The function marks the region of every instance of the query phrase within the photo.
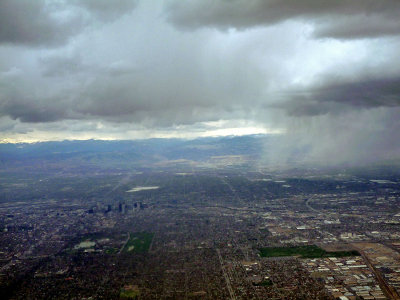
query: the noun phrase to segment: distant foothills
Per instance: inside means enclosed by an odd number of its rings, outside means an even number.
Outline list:
[[[314,172],[318,172],[319,168],[337,173],[356,172],[361,169],[364,174],[368,168],[372,173],[399,174],[400,161],[394,160],[357,165],[349,163],[328,166],[323,164],[306,162],[305,158],[310,150],[306,147],[293,148],[276,162],[275,158],[280,155],[277,145],[281,142],[281,136],[275,135],[258,134],[254,135],[215,137],[208,137],[192,139],[160,138],[137,140],[72,140],[30,143],[0,143],[0,168],[30,171],[34,170],[57,171],[75,171],[79,169],[83,172],[91,172],[95,170],[122,171],[164,170],[172,168],[187,171],[194,168],[207,169],[224,168],[254,170],[286,170],[307,169]]]
[[[0,144],[0,164],[4,167],[14,167],[57,168],[83,167],[115,169],[123,170],[135,168],[154,169],[180,166],[186,169],[196,167],[208,168],[213,166],[242,165],[261,160],[267,141],[274,138],[263,135],[249,135],[234,137],[211,137],[192,139],[179,139],[175,138],[165,139],[160,138],[139,140],[72,140],[30,143],[6,143]]]
[[[141,139],[135,140],[76,140],[50,141],[30,143],[0,143],[0,154],[2,159],[29,158],[49,158],[71,156],[86,154],[119,154],[134,155],[136,159],[142,157],[149,156],[160,155],[167,159],[191,159],[195,158],[199,159],[210,156],[217,155],[256,155],[262,152],[266,142],[270,141],[273,137],[266,135],[248,135],[244,136],[208,137],[194,139],[164,138]]]

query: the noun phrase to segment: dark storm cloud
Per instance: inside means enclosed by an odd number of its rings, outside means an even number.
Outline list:
[[[335,20],[330,20],[318,22],[313,35],[318,38],[322,38],[326,37],[340,39],[348,39],[371,38],[392,36],[396,35],[400,35],[400,20],[394,16],[387,16],[384,14],[371,13],[369,14],[364,14],[349,16],[335,16]],[[400,9],[397,9],[395,14],[400,15]]]
[[[8,116],[12,119],[16,120],[17,119],[23,122],[38,123],[47,122],[51,122],[64,119],[66,117],[66,111],[64,107],[58,103],[57,99],[48,99],[42,100],[30,98],[19,98],[17,99],[9,96],[7,101],[0,101],[0,116]]]
[[[199,0],[183,1],[177,0],[172,3],[168,2],[167,8],[169,21],[180,27],[190,29],[202,27],[216,27],[221,29],[234,28],[243,29],[258,26],[267,26],[290,20],[299,20],[314,24],[316,28],[315,35],[319,37],[354,38],[370,37],[390,35],[398,35],[400,31],[400,2],[396,0],[353,0],[331,1],[309,0],[300,1],[282,0],[234,0],[230,1],[224,0]]]
[[[110,21],[115,19],[119,17],[124,14],[129,12],[137,6],[137,0],[111,0],[113,1],[107,0],[72,0],[70,2],[78,5],[85,8],[98,18],[105,21]]]
[[[52,83],[45,81],[38,77],[26,74],[17,68],[16,70],[0,73],[0,117],[7,117],[11,119],[26,123],[44,123],[57,121],[70,118],[74,118],[74,114],[72,110],[74,100],[69,89],[61,89],[55,92],[51,90]]]
[[[57,121],[67,117],[67,112],[68,110],[64,102],[59,99],[40,97],[35,94],[34,90],[26,85],[21,81],[7,80],[2,79],[2,84],[0,84],[0,116],[2,117],[6,116],[18,121],[36,123]]]
[[[66,41],[71,35],[76,33],[81,25],[81,20],[73,18],[68,20],[59,21],[55,17],[51,15],[51,9],[46,5],[46,1],[42,0],[2,0],[0,3],[0,43],[5,44],[27,45],[31,46],[48,45],[57,45]]]
[[[20,45],[29,46],[58,46],[64,44],[73,36],[79,33],[87,26],[97,19],[103,21],[111,21],[123,14],[130,12],[136,5],[136,1],[132,0],[126,0],[108,1],[102,0],[96,1],[92,0],[58,1],[34,0],[0,0],[0,44]]]
[[[125,122],[132,123],[142,123],[150,127],[171,126],[175,124],[192,124],[199,121],[216,120],[227,110],[232,117],[232,104],[240,104],[240,98],[235,98],[234,91],[227,93],[226,86],[230,86],[230,77],[214,78],[220,85],[213,81],[203,82],[201,72],[192,70],[188,74],[185,67],[189,61],[184,61],[167,66],[150,68],[144,71],[129,67],[129,63],[122,61],[93,65],[83,62],[81,57],[75,55],[69,56],[50,56],[39,60],[41,74],[45,77],[37,79],[17,71],[15,75],[3,76],[0,88],[0,112],[2,116],[8,116],[21,122],[48,122],[61,121],[65,119],[84,120],[105,120],[117,123]]]
[[[284,97],[291,99],[279,104],[280,107],[285,109],[291,116],[311,116],[331,113],[335,114],[343,112],[347,110],[365,108],[388,107],[396,107],[400,106],[400,77],[394,77],[392,78],[382,78],[366,79],[353,82],[342,82],[338,83],[336,78],[335,82],[330,82],[327,80],[323,83],[302,91],[297,91],[290,93],[285,93]]]

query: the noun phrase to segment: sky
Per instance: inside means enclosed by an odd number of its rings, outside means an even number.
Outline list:
[[[400,156],[400,0],[349,0],[331,1],[309,0],[141,0],[0,0],[0,142],[28,142],[70,139],[132,139],[158,137],[192,138],[206,136],[254,134],[272,134],[282,136],[282,142],[273,149],[270,159],[276,159],[298,147],[308,147],[310,159],[335,162],[389,160]]]

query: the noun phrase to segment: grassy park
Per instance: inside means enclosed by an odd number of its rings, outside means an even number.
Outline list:
[[[335,251],[329,252],[315,245],[307,245],[305,246],[281,247],[273,247],[261,248],[259,249],[261,257],[275,257],[294,256],[298,256],[302,258],[312,258],[335,257],[359,256],[359,252],[354,250],[348,251]]]
[[[147,253],[149,249],[154,235],[153,233],[145,232],[138,232],[134,233],[130,233],[130,236],[128,241],[122,251],[125,252],[143,253]]]

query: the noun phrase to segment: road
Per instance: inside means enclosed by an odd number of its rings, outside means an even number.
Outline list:
[[[228,290],[230,295],[230,299],[235,300],[236,300],[236,297],[231,285],[230,280],[226,271],[225,268],[221,254],[219,249],[216,250],[218,255],[221,266],[222,271],[225,279]]]
[[[321,212],[317,210],[310,206],[310,201],[314,199],[312,198],[315,198],[315,195],[312,196],[306,200],[305,205],[311,210],[315,212],[319,213]]]
[[[118,253],[119,255],[121,253],[123,249],[126,245],[128,242],[130,238],[130,234],[128,231],[128,236],[126,240],[120,249]]]

